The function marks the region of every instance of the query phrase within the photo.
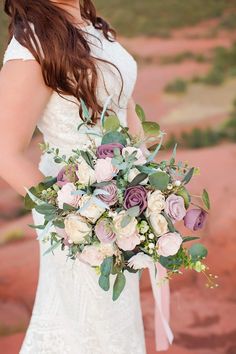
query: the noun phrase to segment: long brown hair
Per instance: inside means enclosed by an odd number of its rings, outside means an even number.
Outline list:
[[[122,76],[119,70],[115,65],[104,60],[92,57],[87,39],[86,40],[82,29],[74,25],[72,15],[49,0],[5,0],[4,10],[10,18],[9,31],[10,36],[9,42],[13,35],[21,44],[30,50],[36,60],[40,63],[45,84],[50,87],[60,95],[71,95],[75,97],[80,101],[82,99],[90,110],[93,123],[95,123],[101,113],[103,108],[96,97],[96,91],[98,80],[98,76],[96,68],[95,60],[100,60],[109,64],[115,66],[121,78],[121,87],[120,96],[123,88],[123,81]],[[81,0],[80,6],[81,10],[81,15],[84,20],[91,22],[94,27],[102,31],[107,40],[112,41],[116,40],[116,33],[103,18],[97,16],[96,9],[91,0]],[[79,104],[80,114],[82,118],[82,108]],[[34,27],[34,31],[30,24],[31,22]]]

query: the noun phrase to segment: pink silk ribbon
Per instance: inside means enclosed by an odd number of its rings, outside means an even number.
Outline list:
[[[149,266],[149,271],[152,288],[154,298],[155,302],[155,333],[156,351],[162,351],[167,350],[172,343],[174,338],[173,334],[169,325],[170,309],[170,297],[169,282],[165,281],[162,285],[158,284],[165,277],[167,273],[166,269],[159,264],[160,263],[154,264]]]

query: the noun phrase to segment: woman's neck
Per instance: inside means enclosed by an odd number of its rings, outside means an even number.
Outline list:
[[[59,0],[50,0],[53,2],[58,6],[65,10],[72,15],[72,16],[74,20],[74,24],[82,25],[82,27],[85,22],[81,15],[80,4],[80,0],[65,0],[67,1]]]

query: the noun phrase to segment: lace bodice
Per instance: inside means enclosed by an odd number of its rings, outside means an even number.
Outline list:
[[[94,28],[92,24],[84,28],[86,37],[91,49],[91,55],[96,58],[104,59],[115,65],[119,70],[123,79],[123,91],[119,102],[118,102],[121,86],[121,80],[119,72],[112,65],[98,61],[97,59],[96,64],[98,75],[97,96],[99,103],[103,106],[108,96],[112,94],[112,100],[109,108],[113,109],[118,116],[123,125],[127,125],[127,121],[126,114],[128,101],[132,94],[137,76],[137,65],[134,59],[118,41],[111,42],[106,39],[101,31]],[[82,145],[86,145],[89,141],[88,137],[85,133],[86,127],[82,127],[78,132],[77,127],[82,121],[79,114],[79,102],[74,96],[61,96],[54,91],[51,96],[42,116],[39,120],[37,126],[44,136],[44,140],[52,146],[59,147],[64,153]],[[4,65],[9,60],[17,59],[28,60],[34,60],[33,56],[28,49],[24,47],[13,37],[5,53],[3,61]],[[46,166],[46,159],[50,159],[50,157],[42,157],[40,164],[41,171],[46,174],[50,172]],[[99,121],[94,129],[99,131]]]

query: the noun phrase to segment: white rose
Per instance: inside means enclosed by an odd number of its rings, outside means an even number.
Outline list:
[[[165,218],[162,214],[156,213],[152,213],[149,218],[150,223],[155,233],[159,236],[164,234],[168,232],[168,224]]]
[[[166,257],[172,256],[176,254],[178,252],[183,241],[182,237],[177,233],[175,232],[173,233],[169,233],[159,238],[157,245],[157,251],[159,255]]]
[[[148,205],[147,207],[146,214],[147,218],[152,213],[159,213],[164,209],[166,204],[165,200],[165,196],[163,194],[160,190],[155,190],[155,191],[151,193],[149,191],[147,198]]]
[[[115,247],[114,243],[101,243],[100,246],[100,252],[106,257],[110,257],[114,255],[117,248],[118,247]]]
[[[83,158],[80,158],[78,161],[78,169],[76,172],[76,174],[79,180],[79,182],[86,185],[95,183],[96,181],[95,170],[92,169],[86,162]]]
[[[154,263],[151,257],[146,254],[142,253],[144,252],[139,252],[139,253],[130,258],[128,262],[128,266],[136,270],[147,268]]]
[[[79,205],[82,210],[77,211],[83,216],[93,223],[95,223],[102,214],[104,213],[105,209],[98,205],[94,202],[91,196],[87,195],[83,195],[80,200],[79,203]],[[88,203],[88,206],[85,206],[86,205],[84,204]],[[84,207],[86,208],[82,209]]]
[[[134,178],[139,174],[140,174],[140,172],[137,168],[133,167],[135,168],[130,169],[128,176],[128,182],[131,183]],[[148,184],[148,178],[147,178],[144,180],[139,184],[144,185]]]
[[[117,174],[119,170],[112,164],[112,158],[108,157],[104,158],[106,159],[97,159],[95,167],[95,173],[96,179],[98,183],[105,181],[109,181],[113,179],[113,177]]]
[[[76,244],[82,243],[85,239],[86,236],[91,235],[92,230],[90,225],[84,221],[84,219],[80,216],[76,214],[69,214],[65,219],[65,231],[71,241]]]
[[[134,152],[136,152],[135,158],[137,159],[134,161],[134,165],[143,165],[147,162],[145,157],[141,149],[129,146],[130,147],[123,148],[122,151],[122,155],[125,157],[127,154],[130,155]]]

